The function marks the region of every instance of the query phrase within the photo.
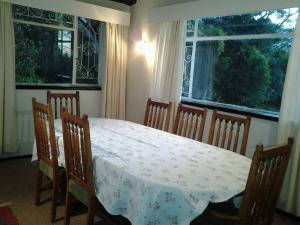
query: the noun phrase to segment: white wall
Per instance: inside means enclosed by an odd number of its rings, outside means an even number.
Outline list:
[[[130,12],[130,6],[116,2],[115,2],[108,0],[75,0],[78,1],[89,3],[96,5],[97,5],[110,8],[122,11]]]
[[[32,97],[35,97],[38,101],[42,103],[46,103],[46,90],[27,90],[19,89],[16,91],[17,95],[16,97],[17,103],[17,133],[18,147],[16,155],[26,155],[31,154],[32,150],[33,143],[34,137],[34,130],[32,110]],[[80,111],[81,115],[86,114],[90,117],[100,117],[101,94],[101,90],[94,91],[80,91]],[[70,91],[50,90],[50,91],[63,93],[72,92],[74,93],[76,91]]]
[[[157,11],[156,7],[161,7],[178,3],[189,2],[193,4],[201,2],[202,6],[206,4],[206,9],[199,8],[195,8],[194,11],[205,11],[213,16],[215,8],[220,9],[224,8],[229,10],[230,7],[240,11],[242,10],[247,11],[245,7],[250,7],[254,0],[243,1],[243,5],[240,0],[214,1],[216,0],[186,1],[177,1],[167,0],[169,1],[157,0],[152,1],[144,0],[140,0],[137,4],[132,7],[131,14],[131,19],[129,48],[127,82],[127,103],[126,116],[127,120],[139,123],[143,122],[144,113],[147,99],[150,93],[150,82],[151,78],[147,69],[147,64],[143,55],[138,55],[135,50],[135,46],[136,40],[132,37],[134,33],[141,32],[147,33],[150,42],[156,31],[156,25],[152,17],[153,15],[153,11]],[[261,143],[267,146],[276,144],[277,122],[253,118],[252,121],[247,150],[247,156],[252,157],[256,144]],[[285,6],[295,6],[296,1],[300,3],[300,0],[291,0],[287,1],[277,0],[266,0],[262,6],[260,0],[256,0],[255,7],[259,6],[272,8],[273,4],[285,4]],[[174,10],[169,11],[168,13],[175,17],[182,14],[182,9],[171,6],[166,6]],[[210,111],[207,120],[210,121],[211,111]],[[248,10],[253,11],[253,7]],[[206,140],[206,136],[204,136],[204,140]],[[208,121],[207,126],[210,125]]]

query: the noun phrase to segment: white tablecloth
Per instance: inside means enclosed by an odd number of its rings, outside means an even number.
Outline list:
[[[251,160],[238,154],[209,145],[168,133],[126,121],[105,119],[97,119],[89,118],[90,124],[94,171],[94,180],[97,198],[111,214],[122,215],[129,219],[133,225],[187,225],[205,210],[209,202],[222,202],[238,194],[244,190],[250,166]],[[55,126],[59,149],[59,163],[64,165],[63,146],[60,120],[55,120]],[[35,153],[32,159],[36,159]]]

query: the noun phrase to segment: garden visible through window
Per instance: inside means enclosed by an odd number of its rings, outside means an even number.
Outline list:
[[[182,100],[192,102],[206,104],[216,104],[239,108],[260,110],[264,111],[279,112],[283,88],[289,55],[298,12],[298,8],[291,8],[259,12],[257,13],[208,18],[202,18],[187,21],[187,26],[182,93]]]
[[[49,11],[18,5],[13,5],[13,11],[16,51],[16,84],[68,84],[72,85],[76,84],[95,85],[99,85],[103,64],[104,49],[105,23],[86,18]]]

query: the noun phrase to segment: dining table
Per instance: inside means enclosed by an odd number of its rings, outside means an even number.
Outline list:
[[[197,141],[128,121],[99,118],[89,118],[90,131],[94,178],[94,185],[97,198],[109,213],[126,217],[134,225],[188,225],[205,210],[209,203],[223,202],[239,194],[244,191],[250,167],[251,160],[239,154]],[[61,119],[54,121],[58,151],[58,159],[60,166],[64,166],[65,162]],[[34,145],[32,160],[37,160],[36,145]]]

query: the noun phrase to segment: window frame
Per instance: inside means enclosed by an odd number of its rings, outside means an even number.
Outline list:
[[[180,102],[185,105],[195,106],[196,107],[207,108],[213,110],[217,110],[221,111],[235,114],[240,115],[249,116],[260,119],[277,122],[279,121],[279,113],[274,112],[270,111],[260,110],[246,107],[221,103],[213,102],[202,100],[195,100],[191,101],[191,100],[184,97],[181,97],[181,101]]]
[[[86,84],[76,83],[77,64],[78,52],[78,17],[80,16],[72,15],[74,18],[73,28],[61,25],[55,25],[35,22],[18,19],[13,18],[13,24],[18,23],[31,25],[54,29],[62,31],[72,31],[74,36],[73,47],[73,53],[72,66],[73,64],[72,71],[72,83],[58,84],[60,83],[54,84],[50,84],[44,83],[46,84],[30,83],[16,83],[16,89],[43,89],[66,90],[102,90],[102,80],[101,76],[103,76],[104,69],[99,68],[103,63],[100,62],[100,56],[105,53],[99,52],[98,76],[97,81],[98,79],[98,84]]]
[[[257,39],[261,40],[268,39],[281,39],[294,38],[294,32],[277,33],[257,34],[232,35],[224,36],[198,36],[197,34],[198,24],[197,26],[199,20],[204,19],[200,17],[201,18],[193,19],[195,22],[193,30],[188,32],[193,32],[193,36],[189,36],[185,32],[185,42],[184,48],[192,47],[191,61],[190,76],[189,82],[188,97],[182,95],[185,92],[181,92],[181,103],[184,104],[201,107],[206,107],[206,108],[219,110],[231,113],[234,113],[242,115],[249,116],[272,121],[278,121],[279,117],[279,112],[264,110],[257,109],[244,106],[234,105],[229,104],[203,100],[193,99],[192,94],[194,74],[194,70],[196,50],[196,46],[197,42],[202,41],[217,41],[240,40],[253,40]],[[186,42],[187,43],[192,43],[192,46],[187,46]],[[184,58],[183,65],[186,61]],[[186,23],[187,26],[187,20]],[[183,88],[183,82],[182,85]]]
[[[23,84],[20,83],[16,84],[16,89],[19,90],[27,90],[25,89],[32,90],[73,90],[102,90],[102,86],[98,85],[79,84],[71,85],[73,84],[64,84],[66,85],[60,84]]]

